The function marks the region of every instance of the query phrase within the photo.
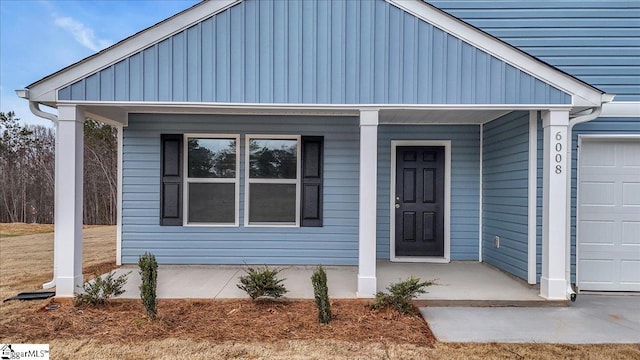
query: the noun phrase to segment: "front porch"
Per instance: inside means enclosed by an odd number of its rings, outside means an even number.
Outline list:
[[[413,275],[425,280],[437,279],[439,285],[430,287],[417,299],[432,302],[452,301],[457,302],[477,302],[489,304],[545,302],[538,294],[538,290],[517,279],[484,263],[463,261],[446,264],[424,263],[393,263],[386,261],[377,261],[377,290],[384,290],[388,285]],[[160,265],[158,277],[158,298],[207,298],[212,299],[249,298],[244,292],[237,288],[238,278],[244,274],[244,267],[239,265],[212,265],[202,266]],[[356,298],[358,268],[354,266],[326,266],[330,298]],[[289,291],[285,296],[294,299],[312,299],[314,296],[310,278],[315,266],[282,266],[281,277],[286,279],[284,283]],[[139,298],[139,290],[140,280],[137,267],[125,266],[116,270],[118,275],[131,271],[126,287],[126,292],[120,298]]]

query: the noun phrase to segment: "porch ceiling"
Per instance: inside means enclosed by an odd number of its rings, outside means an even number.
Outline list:
[[[455,110],[448,110],[439,109],[435,110],[381,110],[379,117],[380,124],[481,124],[493,120],[512,111],[510,110]]]
[[[191,104],[170,105],[164,104],[130,104],[126,105],[118,104],[83,104],[88,117],[108,123],[128,124],[128,114],[133,113],[216,114],[259,115],[276,115],[289,116],[293,115],[340,116],[359,116],[359,108],[352,106],[337,106],[318,108],[303,106],[290,106],[281,108],[244,106],[240,105],[198,106]],[[441,109],[381,109],[379,115],[379,124],[386,124],[482,124],[493,120],[510,112],[515,109],[488,109],[484,110],[476,109]]]

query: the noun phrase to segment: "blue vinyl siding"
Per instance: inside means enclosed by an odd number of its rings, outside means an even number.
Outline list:
[[[382,259],[390,259],[390,210],[391,140],[451,140],[451,260],[478,260],[479,224],[479,183],[480,169],[479,156],[480,136],[479,125],[449,125],[401,126],[381,125],[378,129],[378,176],[377,199],[377,258]]]
[[[543,205],[543,157],[544,133],[542,125],[542,120],[541,113],[538,111],[537,132],[537,178],[536,182],[537,186],[536,213],[536,282],[539,284],[542,270],[542,229],[543,219],[542,215]]]
[[[351,117],[315,117],[184,115],[164,115],[130,114],[129,126],[124,129],[123,147],[123,224],[122,245],[123,263],[136,263],[139,255],[146,251],[152,251],[162,264],[240,264],[245,263],[355,265],[358,258],[358,183],[359,142],[358,119]],[[325,136],[325,155],[323,227],[294,228],[290,227],[188,227],[159,225],[160,155],[160,137],[161,133],[200,133],[241,134],[240,197],[240,224],[244,224],[244,134],[296,134]]]
[[[155,44],[93,75],[61,89],[58,94],[60,100],[116,101],[149,101],[247,103],[366,104],[571,104],[571,96],[462,41],[382,0],[369,1],[247,0]]]
[[[527,279],[528,261],[528,145],[529,127],[528,112],[515,112],[483,125],[483,232],[482,236],[483,254],[483,261],[523,279]],[[494,244],[494,236],[500,236],[500,247],[496,248]]]
[[[431,4],[572,75],[611,94],[616,94],[616,101],[640,101],[640,1],[564,0],[545,1],[525,0],[424,0]]]

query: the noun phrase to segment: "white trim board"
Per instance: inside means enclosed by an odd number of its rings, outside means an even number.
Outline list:
[[[483,202],[484,201],[483,196],[483,170],[484,142],[484,124],[480,124],[479,129],[479,184],[479,202],[478,206],[479,210],[478,227],[479,234],[478,235],[478,261],[483,263],[483,228],[484,224],[483,220],[484,218],[483,213],[484,209]]]
[[[540,61],[534,57],[527,54],[460,20],[420,0],[385,0],[391,4],[448,33],[536,78],[541,80],[571,95],[573,106],[600,106],[604,100],[610,98],[607,94],[603,94],[599,91],[574,77]]]
[[[116,201],[117,205],[116,214],[116,265],[122,265],[122,231],[123,209],[123,125],[116,126],[117,134],[117,197]]]
[[[390,198],[390,261],[395,262],[414,262],[437,263],[446,263],[450,262],[450,237],[451,181],[451,140],[391,140],[391,165]],[[395,256],[395,199],[396,177],[396,152],[398,146],[439,146],[445,148],[444,203],[444,257],[399,257]]]
[[[640,101],[636,102],[612,102],[603,104],[601,113],[599,117],[636,117],[640,118]]]
[[[537,276],[537,151],[538,111],[530,111],[529,116],[529,128],[528,185],[528,271],[528,275],[527,280],[529,284],[536,284]]]
[[[211,102],[152,102],[130,101],[105,101],[83,100],[61,100],[56,103],[62,105],[79,105],[85,107],[119,107],[128,112],[164,112],[171,111],[182,112],[192,110],[207,109],[245,110],[249,109],[270,110],[326,110],[345,111],[344,115],[357,116],[361,110],[452,110],[502,110],[506,111],[527,110],[570,110],[574,107],[570,104],[448,104],[319,104],[297,103],[233,103]]]

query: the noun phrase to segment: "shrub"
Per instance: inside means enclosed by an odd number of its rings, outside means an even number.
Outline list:
[[[141,276],[140,294],[142,302],[146,310],[148,317],[152,319],[156,318],[157,312],[156,308],[157,302],[157,271],[158,265],[154,255],[150,253],[146,253],[139,257],[138,265],[140,269],[139,271]]]
[[[419,294],[426,293],[425,287],[435,285],[435,280],[421,282],[419,277],[410,276],[409,278],[403,281],[392,284],[386,288],[389,293],[381,292],[376,293],[373,308],[376,309],[386,307],[392,307],[399,311],[400,313],[407,314],[413,313],[414,309],[410,301]]]
[[[311,279],[314,290],[314,296],[316,305],[318,309],[318,313],[319,321],[324,324],[329,323],[332,317],[329,298],[328,294],[327,279],[326,273],[322,266],[318,266],[312,275]]]
[[[81,286],[77,286],[84,291],[75,294],[74,299],[74,305],[78,307],[81,306],[105,306],[111,297],[120,295],[124,293],[124,286],[127,281],[127,277],[130,273],[123,274],[115,278],[115,272],[109,272],[108,274],[101,276],[98,273],[94,274],[95,278],[91,281],[85,283]]]
[[[281,283],[286,279],[278,279],[277,276],[282,269],[271,269],[266,265],[261,269],[259,269],[248,267],[245,271],[247,275],[240,277],[240,283],[236,286],[243,290],[253,299],[266,296],[275,298],[279,298],[287,292],[286,288]]]

